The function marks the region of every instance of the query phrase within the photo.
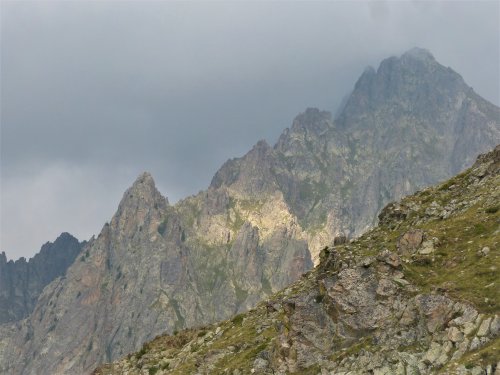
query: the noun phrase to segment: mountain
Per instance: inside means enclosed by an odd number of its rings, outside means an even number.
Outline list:
[[[84,244],[79,242],[76,238],[67,233],[62,233],[53,243],[49,242],[43,245],[39,253],[28,261],[24,258],[14,261],[8,261],[4,252],[0,254],[0,324],[20,320],[28,316],[32,311],[44,287],[58,277],[64,275],[67,269],[74,261]]]
[[[499,245],[500,241],[500,144],[490,153],[480,156],[472,168],[450,180],[388,205],[381,211],[379,225],[360,237],[347,243],[322,249],[320,265],[297,281],[247,312],[216,324],[183,331],[171,336],[161,336],[143,346],[141,350],[113,363],[102,366],[95,371],[94,375],[131,374],[343,374],[497,374],[500,370],[500,302],[498,290],[500,259]]]
[[[168,333],[225,319],[254,307],[257,303],[293,282],[319,262],[320,251],[326,244],[346,242],[346,237],[357,236],[376,222],[378,211],[390,200],[450,177],[461,167],[472,163],[473,153],[484,151],[500,142],[500,109],[477,96],[458,74],[442,66],[425,50],[412,50],[400,57],[384,60],[377,71],[368,68],[358,81],[344,108],[336,120],[327,112],[310,108],[297,117],[273,147],[261,140],[244,157],[228,160],[215,175],[208,189],[172,205],[157,191],[152,177],[146,173],[140,176],[125,194],[114,217],[85,248],[84,254],[70,266],[64,279],[57,279],[46,287],[31,315],[24,321],[0,327],[0,372],[18,374],[63,373],[83,373],[91,371],[97,364],[111,361],[140,348],[144,342],[163,332]]]
[[[308,235],[313,259],[317,260],[318,254],[324,243],[337,235],[357,236],[375,223],[378,211],[388,202],[448,178],[471,165],[476,155],[494,147],[500,140],[500,109],[481,98],[466,84],[458,73],[439,64],[427,50],[413,49],[399,57],[391,57],[382,62],[377,71],[369,67],[363,73],[338,118],[334,122],[330,113],[310,108],[295,119],[291,128],[285,130],[273,148],[260,146],[260,158],[255,158],[252,152],[240,159],[234,159],[225,164],[212,180],[213,189],[223,185],[244,195],[268,194],[276,190],[281,192],[291,212]],[[264,179],[252,178],[251,173],[263,173]]]
[[[151,175],[143,173],[125,193],[116,213],[109,224],[105,225],[98,237],[89,242],[81,256],[68,268],[65,279],[58,279],[45,288],[31,316],[16,327],[18,331],[8,345],[5,356],[1,361],[5,373],[51,374],[88,372],[97,364],[116,358],[136,349],[159,333],[207,323],[225,318],[251,307],[271,291],[271,285],[278,289],[284,287],[313,266],[306,242],[292,239],[293,228],[266,234],[247,222],[242,224],[234,238],[224,238],[223,246],[218,247],[208,238],[191,237],[183,218],[179,214],[158,191]],[[205,215],[214,217],[229,204],[227,197],[206,195]],[[200,214],[198,219],[203,221],[204,215]]]

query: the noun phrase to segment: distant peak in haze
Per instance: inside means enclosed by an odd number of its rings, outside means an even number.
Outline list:
[[[67,269],[74,261],[87,242],[81,242],[69,233],[64,232],[53,242],[47,242],[42,246],[40,251],[27,261],[24,257],[8,261],[4,252],[0,253],[0,297],[0,324],[11,322],[24,318],[31,313],[39,296],[44,288],[57,277],[65,274]]]
[[[418,47],[414,47],[406,52],[401,56],[401,58],[408,57],[414,58],[422,60],[435,60],[434,56],[432,54],[429,50],[422,48]]]
[[[428,50],[421,48],[412,48],[398,57],[394,56],[384,59],[376,70],[369,67],[365,69],[355,85],[354,89],[337,119],[337,125],[341,128],[348,126],[357,126],[359,119],[355,120],[361,113],[373,114],[375,110],[386,110],[399,108],[419,116],[432,117],[444,110],[454,111],[455,107],[462,105],[463,98],[467,96],[471,89],[457,72],[439,63]]]
[[[392,74],[397,70],[403,68],[404,65],[407,65],[406,69],[413,71],[417,68],[411,63],[416,63],[423,66],[425,71],[431,71],[427,67],[440,65],[435,59],[433,55],[426,49],[415,47],[403,53],[400,57],[394,56],[388,57],[381,62],[377,70],[370,66],[366,67],[355,85],[355,89],[361,89],[372,83],[377,74]]]
[[[315,133],[319,133],[323,131],[331,125],[332,121],[332,114],[327,111],[323,111],[317,108],[307,108],[304,112],[296,116],[293,122],[291,130],[295,132],[313,131]]]
[[[48,253],[52,252],[59,251],[59,248],[63,248],[69,244],[72,243],[77,243],[80,241],[75,237],[67,232],[62,232],[56,239],[53,243],[51,242],[47,242],[42,246],[40,252],[38,253]],[[30,258],[30,261],[32,261],[36,255],[32,258]],[[84,245],[85,241],[81,243]]]
[[[385,59],[381,62],[377,70],[377,74],[386,74],[389,72],[394,73],[392,72],[401,71],[410,72],[413,74],[429,74],[433,72],[437,69],[447,69],[440,64],[428,50],[416,47],[407,51],[400,56],[392,56]],[[458,76],[458,73],[453,72]]]
[[[270,146],[265,139],[260,139],[253,147],[253,149],[258,150],[267,150],[272,148]]]
[[[61,248],[63,248],[69,244],[75,243],[79,243],[79,240],[68,232],[63,232],[52,242],[48,241],[42,245],[38,253],[29,258],[24,257],[20,257],[17,259],[8,259],[5,251],[0,252],[0,257],[5,258],[5,262],[9,261],[14,262],[18,262],[22,263],[27,262],[32,262],[38,257],[42,254],[46,254],[57,251]],[[83,246],[87,241],[83,241],[80,246]]]

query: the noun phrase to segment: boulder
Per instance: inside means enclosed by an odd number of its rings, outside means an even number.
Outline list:
[[[377,259],[378,260],[391,266],[392,267],[397,268],[401,266],[401,260],[399,256],[397,254],[393,253],[387,249],[384,249],[378,254]]]
[[[402,255],[407,256],[414,254],[419,248],[423,241],[425,236],[423,231],[419,229],[411,229],[402,235],[398,240],[397,245],[398,253]]]

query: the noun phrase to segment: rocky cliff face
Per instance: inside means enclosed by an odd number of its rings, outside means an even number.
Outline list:
[[[64,275],[67,269],[74,261],[84,244],[79,242],[76,238],[67,233],[63,233],[52,243],[48,242],[42,246],[41,251],[28,261],[24,258],[14,261],[7,261],[5,253],[0,253],[0,324],[20,320],[28,316],[32,311],[44,287],[58,277]]]
[[[344,244],[323,249],[319,266],[285,289],[273,295],[254,309],[217,324],[184,331],[172,336],[162,336],[144,345],[140,351],[96,370],[96,375],[131,374],[338,374],[497,374],[500,370],[500,303],[497,286],[500,263],[500,189],[500,145],[493,151],[480,157],[472,168],[448,181],[386,206],[380,215],[380,225],[359,238]]]
[[[243,157],[229,160],[218,171],[207,190],[171,206],[156,189],[151,175],[143,174],[124,195],[116,214],[99,236],[88,244],[83,256],[70,267],[65,278],[56,280],[46,288],[30,318],[13,326],[4,326],[0,339],[0,369],[7,373],[37,374],[42,373],[85,373],[99,363],[112,360],[141,347],[142,343],[163,332],[171,332],[223,319],[242,312],[296,280],[319,260],[319,251],[338,235],[357,235],[374,223],[378,211],[387,201],[449,176],[461,165],[469,163],[476,148],[484,150],[500,140],[500,110],[476,96],[456,73],[439,65],[426,51],[414,50],[400,57],[384,60],[377,72],[368,69],[360,79],[339,118],[334,121],[329,113],[310,108],[298,116],[273,147],[260,141]],[[443,101],[440,105],[426,101],[431,94]],[[477,141],[463,142],[462,136],[473,137]]]

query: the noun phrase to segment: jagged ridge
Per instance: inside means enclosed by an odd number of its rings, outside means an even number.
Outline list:
[[[142,175],[124,196],[116,215],[89,246],[83,257],[69,268],[67,278],[47,287],[30,318],[0,336],[6,346],[0,352],[0,363],[6,373],[71,373],[88,371],[98,363],[111,360],[137,349],[146,341],[158,334],[223,319],[254,306],[260,300],[289,284],[312,266],[311,257],[318,259],[319,250],[340,234],[355,235],[362,232],[374,222],[377,212],[389,200],[451,175],[455,160],[468,163],[479,148],[486,148],[499,141],[499,109],[479,98],[455,75],[456,91],[447,89],[448,70],[425,55],[415,53],[385,60],[366,84],[359,83],[339,118],[334,121],[329,113],[310,108],[296,118],[291,128],[284,131],[275,146],[260,142],[244,157],[228,161],[216,175],[210,188],[171,207],[156,189],[150,175]],[[421,104],[410,105],[415,98],[426,101],[425,90],[437,91],[448,105],[430,108],[434,113],[420,113]],[[387,79],[401,94],[394,95],[386,88]],[[74,334],[68,338],[67,331],[75,327]],[[369,90],[382,93],[373,96]],[[401,95],[401,103],[394,102]]]
[[[69,233],[62,233],[53,243],[48,242],[42,246],[41,251],[28,261],[24,258],[14,261],[8,261],[4,252],[0,253],[0,324],[20,320],[29,315],[33,310],[38,298],[44,287],[58,277],[64,275],[67,269],[73,262],[86,242],[81,243]]]

